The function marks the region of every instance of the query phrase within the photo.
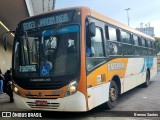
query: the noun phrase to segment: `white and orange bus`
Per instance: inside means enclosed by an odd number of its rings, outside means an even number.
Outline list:
[[[113,108],[117,103],[119,95],[139,85],[143,84],[144,86],[148,86],[149,82],[157,73],[157,61],[155,47],[155,42],[154,38],[130,28],[116,21],[102,15],[86,7],[75,7],[73,8],[59,9],[25,19],[19,23],[16,29],[13,50],[13,64],[12,62],[14,85],[13,84],[15,102],[18,108],[25,109],[39,110],[58,111],[72,111],[76,112],[83,111],[88,111],[104,103],[109,108]]]

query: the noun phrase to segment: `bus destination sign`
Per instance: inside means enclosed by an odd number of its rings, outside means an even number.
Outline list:
[[[51,25],[55,25],[56,24],[68,22],[72,21],[73,17],[75,14],[75,12],[73,11],[66,11],[68,12],[55,13],[54,15],[54,13],[46,15],[44,15],[41,17],[33,18],[30,20],[26,20],[23,22],[22,22],[21,26],[21,30],[23,30],[24,31],[33,29],[47,26]]]

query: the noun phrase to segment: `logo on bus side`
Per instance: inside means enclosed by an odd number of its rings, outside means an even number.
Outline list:
[[[125,68],[125,64],[120,62],[116,62],[118,63],[114,63],[108,64],[108,69],[109,71],[114,70],[122,69]]]

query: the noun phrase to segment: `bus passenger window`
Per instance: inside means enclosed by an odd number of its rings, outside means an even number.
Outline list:
[[[100,28],[97,27],[96,30],[96,36],[91,38],[91,51],[95,58],[96,57],[103,57],[104,55],[103,49],[102,38],[102,33],[100,29]]]
[[[112,27],[108,27],[108,39],[112,41],[117,41],[117,36],[116,29]]]
[[[145,41],[142,37],[141,39],[143,48],[144,46],[145,48]]]
[[[137,36],[133,35],[133,37],[134,45],[138,46],[139,45],[138,38]]]
[[[148,43],[146,39],[145,40],[145,47],[148,47]]]
[[[152,48],[152,42],[148,40],[148,47],[151,48]]]
[[[122,44],[117,42],[110,42],[109,40],[107,48],[109,56],[115,56],[122,55]]]
[[[132,44],[131,37],[131,36],[128,32],[122,31],[121,30],[121,34],[122,42],[125,43]]]

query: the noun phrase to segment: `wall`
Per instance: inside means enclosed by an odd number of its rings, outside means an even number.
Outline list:
[[[12,54],[12,46],[8,45],[7,47],[7,51],[5,51],[3,47],[2,41],[0,38],[0,69],[2,70],[3,74],[7,71],[6,70],[11,68]]]

